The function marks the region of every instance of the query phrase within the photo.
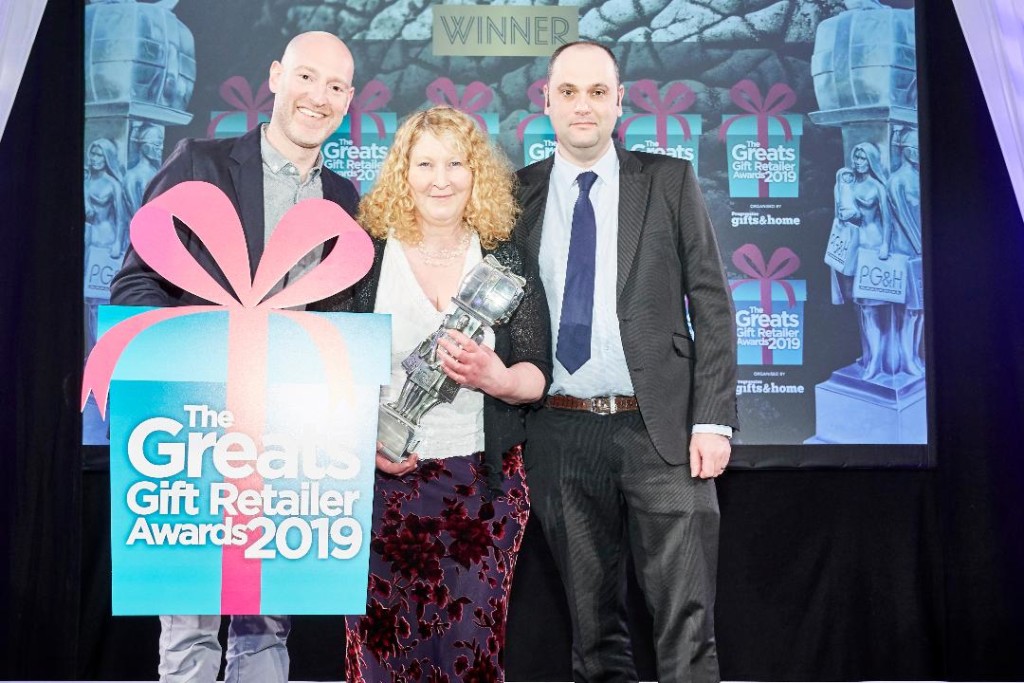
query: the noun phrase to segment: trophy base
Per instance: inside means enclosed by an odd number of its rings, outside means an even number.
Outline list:
[[[855,363],[835,371],[829,379],[817,385],[815,391],[816,419],[816,434],[804,442],[808,444],[923,444],[927,442],[926,393],[924,378],[911,376],[904,373],[883,376],[873,380],[864,380],[860,367]]]
[[[378,421],[378,433],[379,451],[390,460],[397,463],[404,462],[408,457],[408,453],[415,447],[418,442],[415,437],[415,425],[408,421],[388,405],[384,404],[380,406]]]

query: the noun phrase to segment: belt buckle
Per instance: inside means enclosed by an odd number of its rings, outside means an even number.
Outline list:
[[[602,396],[600,397],[595,397],[591,399],[591,410],[595,413],[603,415],[614,415],[617,411],[616,396]]]

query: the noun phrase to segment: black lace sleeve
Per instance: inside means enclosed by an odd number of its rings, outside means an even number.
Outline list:
[[[493,253],[498,260],[526,279],[524,298],[507,324],[508,349],[495,349],[508,367],[521,362],[533,363],[545,377],[544,396],[550,386],[552,369],[551,352],[550,317],[545,293],[537,269],[528,265],[519,247],[509,241],[499,245]]]

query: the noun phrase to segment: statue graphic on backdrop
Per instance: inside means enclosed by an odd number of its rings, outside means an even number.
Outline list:
[[[130,209],[132,216],[141,207],[143,195],[146,187],[161,165],[164,143],[164,127],[151,124],[143,124],[138,128],[134,137],[134,141],[138,146],[138,158],[135,164],[127,171],[125,179],[125,188]]]
[[[896,320],[899,350],[899,370],[914,376],[924,375],[924,365],[921,357],[924,321],[923,307],[922,248],[922,239],[920,187],[920,166],[917,131],[912,129],[904,133],[900,142],[902,163],[889,179],[887,186],[887,199],[894,227],[892,251],[908,256],[908,285],[905,305],[896,307]]]
[[[112,258],[122,258],[127,248],[130,212],[123,181],[123,172],[121,168],[115,143],[105,137],[93,141],[88,148],[85,180],[84,185],[86,222],[85,227],[85,247],[98,247],[108,250]]]
[[[886,175],[881,166],[879,149],[873,143],[865,142],[855,146],[851,151],[850,167],[838,170],[835,190],[836,202],[835,221],[851,227],[851,242],[857,245],[850,250],[851,267],[843,269],[832,268],[832,303],[839,305],[851,302],[858,308],[862,353],[859,363],[865,379],[873,379],[884,373],[893,374],[895,370],[892,320],[893,306],[890,302],[853,296],[859,250],[874,250],[882,261],[888,259],[892,241],[892,225],[886,187]]]

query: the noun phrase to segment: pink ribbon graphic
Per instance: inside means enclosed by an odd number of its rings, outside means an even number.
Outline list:
[[[800,262],[799,258],[790,248],[782,247],[774,251],[766,264],[761,250],[755,244],[744,244],[733,253],[732,260],[734,265],[750,278],[731,283],[730,287],[733,291],[741,285],[757,281],[760,285],[760,304],[766,315],[772,312],[772,285],[778,283],[786,293],[788,306],[793,307],[796,302],[795,292],[791,284],[784,279],[791,275],[799,268]],[[774,352],[766,346],[762,346],[762,364],[771,364]]]
[[[435,104],[442,105],[449,105],[465,113],[474,118],[485,132],[489,132],[482,116],[477,112],[490,104],[493,98],[493,93],[489,86],[479,81],[475,81],[465,86],[461,99],[453,82],[448,77],[440,77],[427,86],[426,93],[428,100]]]
[[[375,79],[368,82],[352,101],[348,111],[352,141],[357,146],[362,144],[362,131],[363,115],[367,116],[375,125],[377,137],[383,138],[386,133],[384,121],[376,112],[386,105],[390,100],[392,95],[387,85]]]
[[[666,148],[668,143],[668,120],[673,118],[680,124],[685,140],[692,139],[692,132],[688,121],[679,114],[689,109],[697,99],[693,90],[683,83],[677,82],[670,83],[663,98],[655,81],[648,79],[635,81],[630,87],[627,95],[632,104],[645,112],[633,115],[623,121],[619,129],[620,139],[624,139],[628,128],[635,120],[651,115],[655,116],[656,136],[659,147]]]
[[[767,149],[769,144],[769,119],[774,119],[780,123],[786,141],[792,140],[793,136],[790,124],[783,114],[787,110],[796,102],[796,93],[785,83],[776,83],[771,86],[766,97],[762,98],[760,90],[753,81],[746,79],[735,84],[730,91],[730,97],[735,105],[750,113],[734,115],[724,121],[719,132],[719,139],[725,140],[729,127],[736,121],[751,115],[756,117],[757,140],[762,149]],[[759,179],[759,197],[769,197],[767,180]]]
[[[528,87],[527,96],[531,103],[540,109],[540,111],[528,114],[518,125],[516,130],[518,141],[523,142],[525,130],[529,122],[544,115],[543,111],[545,107],[544,87],[546,84],[547,80],[543,78],[535,81]]]
[[[272,110],[274,97],[270,90],[268,81],[264,81],[260,86],[255,96],[249,83],[246,79],[240,76],[232,76],[223,82],[219,88],[219,93],[222,99],[229,105],[235,107],[235,111],[222,112],[212,119],[207,130],[207,137],[215,136],[217,126],[222,119],[229,115],[241,112],[246,115],[246,130],[250,130],[258,124],[260,114],[270,114]]]
[[[370,268],[374,251],[368,235],[335,203],[320,199],[304,200],[290,209],[278,224],[268,241],[252,282],[244,233],[232,203],[219,188],[204,182],[190,181],[177,185],[141,208],[130,223],[131,240],[140,257],[167,280],[213,304],[155,309],[120,322],[99,339],[87,361],[83,377],[82,408],[91,392],[95,395],[101,415],[105,415],[109,386],[119,356],[137,334],[162,321],[186,315],[226,311],[228,315],[228,361],[227,408],[236,416],[233,430],[251,435],[259,446],[265,421],[266,365],[267,339],[270,313],[284,316],[305,329],[320,353],[332,402],[342,398],[351,399],[351,370],[343,337],[331,323],[310,313],[278,309],[315,302],[356,283]],[[222,558],[222,612],[226,614],[254,614],[260,612],[261,562],[244,558],[245,546],[225,546]],[[184,222],[206,247],[228,281],[231,291],[224,288],[197,262],[178,237],[173,218]],[[315,268],[266,299],[268,293],[304,255],[330,239],[337,239],[333,249]],[[244,480],[231,480],[240,490],[261,489],[263,479],[256,474]],[[238,523],[247,524],[249,518],[237,518]]]

